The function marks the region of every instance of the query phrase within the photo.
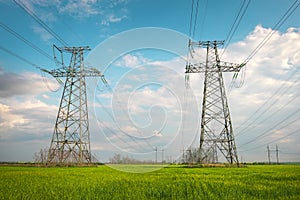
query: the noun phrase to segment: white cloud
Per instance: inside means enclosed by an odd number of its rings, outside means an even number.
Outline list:
[[[36,73],[27,72],[19,74],[3,71],[0,72],[0,94],[1,98],[0,103],[0,121],[1,137],[7,139],[18,138],[25,138],[26,135],[31,137],[34,135],[43,135],[45,131],[49,131],[49,124],[54,118],[57,108],[56,106],[49,105],[38,99],[39,94],[45,99],[51,98],[45,93],[49,91],[45,85],[42,77]],[[48,84],[52,87],[57,86],[54,80],[48,80]],[[22,134],[22,137],[21,137],[17,134]]]
[[[92,15],[97,15],[102,13],[102,7],[101,7],[98,5],[96,0],[85,0],[75,1],[71,0],[71,1],[60,2],[57,6],[58,11],[62,13],[66,13],[72,15],[72,16],[81,18],[88,17]]]
[[[48,91],[47,86],[51,88],[57,88],[58,84],[52,79],[44,78],[38,74],[27,72],[20,74],[9,72],[4,71],[0,69],[0,97],[5,98],[17,95],[30,95],[37,94]]]
[[[297,123],[293,123],[283,129],[280,128],[294,120],[300,119],[300,113],[296,114],[276,128],[275,126],[298,108],[297,102],[299,101],[299,75],[299,68],[300,58],[295,55],[299,55],[300,45],[300,28],[290,28],[284,32],[276,31],[272,37],[246,65],[246,73],[245,82],[241,88],[234,88],[230,94],[229,100],[231,113],[236,134],[241,134],[237,139],[238,150],[243,151],[262,144],[266,144],[275,138],[279,138],[292,132],[298,127]],[[271,30],[258,25],[244,40],[233,44],[229,45],[222,59],[226,61],[241,63],[257,46]],[[289,149],[293,149],[294,144],[299,142],[300,137],[294,137],[276,141],[278,143],[282,143],[289,145]],[[262,137],[246,145],[243,144],[259,136],[271,127],[275,127]],[[233,74],[225,75],[227,86],[228,86]],[[249,155],[249,157],[256,157],[252,155],[250,150],[243,155]]]
[[[109,15],[108,20],[108,21],[112,23],[121,21],[123,18],[127,18],[125,17],[127,16],[117,17],[113,15]]]
[[[32,29],[36,34],[40,36],[42,40],[47,42],[48,41],[54,38],[53,37],[53,36],[43,28],[39,26],[35,25],[34,26],[33,24]]]
[[[110,1],[106,0],[102,1],[94,0],[69,0],[63,1],[55,0],[51,1],[43,0],[35,0],[29,1],[25,0],[21,0],[21,3],[25,5],[28,9],[36,15],[52,29],[53,29],[54,25],[67,15],[78,20],[84,21],[90,18],[95,18],[98,22],[95,24],[100,24],[106,27],[112,24],[118,23],[128,18],[128,11],[125,6],[128,4],[128,0]],[[47,42],[53,39],[53,36],[49,33],[43,28],[36,25],[32,25],[32,29],[36,34],[40,36],[43,41]],[[64,27],[66,23],[62,21]]]
[[[116,66],[125,67],[133,68],[145,63],[148,61],[149,62],[147,59],[139,55],[138,55],[127,54],[123,56],[118,60],[117,60],[115,64]]]
[[[100,16],[102,20],[102,25],[108,25],[112,23],[116,23],[121,21],[127,18],[127,10],[125,6],[128,4],[128,0],[111,1],[103,0],[105,1],[91,0],[72,0],[62,1],[56,0],[52,1],[42,0],[35,0],[31,1],[23,1],[24,4],[37,14],[41,16],[43,20],[50,21],[56,21],[56,15],[45,8],[51,7],[56,9],[59,14],[65,14],[69,15],[73,17],[82,19],[94,16]]]
[[[45,99],[49,99],[50,97],[48,95],[44,94],[41,96]]]
[[[154,136],[159,137],[163,137],[163,135],[161,134],[162,133],[156,130],[154,131],[153,132]]]
[[[47,104],[37,99],[36,97],[28,95],[29,96],[17,97],[19,98],[12,97],[8,99],[2,101],[0,105],[0,111],[1,115],[0,120],[0,127],[2,131],[1,136],[7,139],[17,139],[22,133],[22,138],[26,139],[26,135],[31,137],[34,135],[37,137],[43,136],[47,133],[52,132],[53,128],[53,124],[57,110],[57,106]]]
[[[110,24],[119,22],[127,18],[127,15],[125,14],[116,16],[118,15],[115,14],[109,14],[103,17],[105,18],[103,20],[102,18],[101,25],[104,25],[109,26]]]
[[[53,13],[51,13],[45,9],[43,8],[47,8],[51,7],[55,9],[60,13],[66,13],[72,16],[81,18],[82,17],[87,17],[92,15],[96,15],[101,13],[101,9],[99,9],[97,0],[70,0],[64,1],[54,0],[50,1],[44,0],[37,0],[25,1],[23,0],[22,3],[28,8],[36,14],[41,15],[44,20],[49,21],[49,18],[44,17],[46,16],[50,16],[50,22],[53,16]]]
[[[31,1],[23,0],[20,1],[21,5],[23,5],[21,4],[25,5],[25,7],[34,12],[34,7]]]
[[[25,120],[23,116],[22,115],[14,114],[12,111],[12,110],[11,106],[3,104],[0,103],[0,129],[2,130],[10,128],[14,128],[14,127],[25,123]]]

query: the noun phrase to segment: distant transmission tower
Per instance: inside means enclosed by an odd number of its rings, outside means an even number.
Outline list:
[[[239,72],[244,65],[245,64],[236,64],[220,61],[218,54],[217,47],[224,44],[224,41],[213,41],[195,42],[189,41],[189,46],[194,52],[194,47],[202,48],[206,48],[206,60],[202,63],[188,63],[186,67],[186,73],[204,73],[205,75],[203,97],[201,122],[200,145],[200,163],[211,162],[215,162],[219,159],[216,158],[216,148],[222,153],[228,162],[232,164],[234,163],[238,164],[238,158],[230,115],[222,73],[225,72]]]
[[[85,77],[101,77],[102,81],[106,81],[100,71],[94,68],[90,68],[84,67],[83,56],[84,52],[91,49],[88,47],[65,47],[59,48],[53,45],[55,59],[56,59],[55,50],[60,52],[61,56],[61,67],[50,71],[43,69],[46,72],[58,79],[62,77],[66,77],[63,92],[58,112],[53,135],[48,153],[47,164],[56,164],[77,163],[75,164],[91,163],[92,159],[90,145],[90,138],[89,127],[86,85]],[[68,66],[65,66],[63,56],[64,51],[70,55],[70,61]]]

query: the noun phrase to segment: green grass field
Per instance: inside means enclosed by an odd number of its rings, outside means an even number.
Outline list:
[[[276,165],[272,166],[249,166],[241,168],[187,168],[171,166],[162,169],[147,173],[128,173],[115,170],[106,166],[74,168],[46,168],[24,167],[0,167],[0,199],[107,199],[203,199],[291,199],[300,200],[300,165]]]

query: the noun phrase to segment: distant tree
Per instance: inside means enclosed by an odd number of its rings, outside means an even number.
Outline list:
[[[200,161],[200,153],[199,148],[189,148],[186,152],[186,157],[185,159],[187,163],[191,164],[195,163],[199,163]]]
[[[91,162],[94,163],[99,163],[99,161],[96,156],[97,155],[93,155],[92,153],[91,158]]]
[[[200,163],[213,163],[217,162],[217,159],[213,148],[201,161],[201,152],[199,148],[191,147],[190,148],[186,150],[182,156],[182,163],[194,164],[202,162]]]
[[[38,151],[39,152],[34,153],[34,162],[38,164],[42,164],[45,165],[47,161],[48,152],[48,148],[43,148]]]
[[[141,161],[128,156],[129,155],[123,156],[119,154],[115,154],[112,158],[109,159],[110,163],[115,164],[138,164],[146,162],[147,161]]]
[[[110,163],[115,164],[121,164],[122,159],[120,154],[116,154],[111,158],[109,159]]]

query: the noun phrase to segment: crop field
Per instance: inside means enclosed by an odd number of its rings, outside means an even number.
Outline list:
[[[300,165],[249,166],[240,168],[223,168],[219,167],[205,168],[187,168],[180,166],[170,166],[147,173],[129,173],[116,170],[107,166],[89,167],[48,168],[0,166],[0,199],[107,199],[211,199],[300,199]]]

